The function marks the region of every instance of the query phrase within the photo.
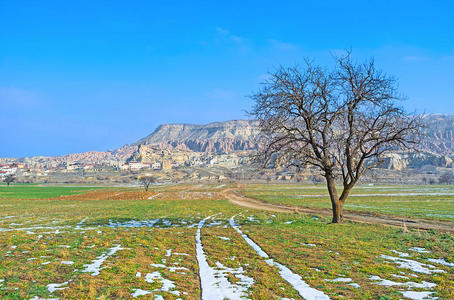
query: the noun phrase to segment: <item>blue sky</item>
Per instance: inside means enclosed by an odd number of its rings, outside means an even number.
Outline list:
[[[350,47],[358,58],[374,57],[378,66],[400,79],[400,91],[407,96],[406,107],[412,111],[435,113],[454,113],[454,1],[224,1],[82,1],[0,1],[0,157],[15,157],[38,155],[54,155],[94,150],[112,149],[134,141],[152,132],[160,123],[199,123],[244,118],[252,102],[246,97],[257,90],[266,73],[279,65],[295,65],[310,56],[324,66],[332,63],[331,54]]]

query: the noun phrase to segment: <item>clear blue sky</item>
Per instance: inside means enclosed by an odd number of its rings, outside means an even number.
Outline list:
[[[246,117],[244,111],[250,108],[251,102],[246,96],[257,89],[266,72],[279,65],[292,65],[302,61],[305,56],[313,57],[321,64],[331,64],[331,53],[350,47],[358,58],[375,57],[378,66],[399,78],[401,91],[409,98],[405,105],[413,111],[436,113],[454,113],[454,1],[223,1],[38,1],[0,0],[0,156],[15,157],[35,155],[53,155],[94,150],[104,150],[119,147],[149,134],[161,123],[202,123]]]

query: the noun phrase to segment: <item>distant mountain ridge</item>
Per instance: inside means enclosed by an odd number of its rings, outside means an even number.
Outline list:
[[[168,149],[173,148],[198,152],[213,153],[256,150],[260,147],[257,142],[257,137],[260,131],[256,120],[233,120],[231,121],[210,123],[205,125],[179,124],[168,124],[160,125],[153,133],[142,139],[132,145],[150,145]],[[433,154],[440,155],[454,156],[454,115],[442,114],[428,114],[423,117],[423,121],[426,127],[424,130],[426,135],[421,144],[421,151]]]
[[[214,154],[251,151],[261,148],[256,139],[260,132],[257,120],[232,120],[223,122],[216,122],[203,125],[185,124],[164,124],[159,126],[149,135],[130,145],[126,145],[118,149],[106,151],[92,151],[52,157],[34,156],[34,160],[58,163],[87,162],[96,163],[107,161],[123,162],[136,153],[141,145],[170,150],[174,149],[179,150],[198,152],[209,155]],[[454,115],[442,114],[428,114],[423,117],[425,128],[425,137],[421,143],[420,150],[437,157],[446,156],[454,158]],[[0,158],[0,163],[11,161],[13,158]],[[19,160],[27,161],[32,158],[25,158]]]
[[[233,120],[231,121],[210,123],[205,125],[181,124],[167,124],[161,125],[150,135],[134,143],[134,145],[145,145],[154,146],[166,149],[176,149],[210,153],[225,153],[239,151],[243,151],[258,150],[258,145],[255,140],[259,133],[258,122],[254,120]]]

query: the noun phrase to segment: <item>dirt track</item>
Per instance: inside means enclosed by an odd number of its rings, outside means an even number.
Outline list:
[[[427,230],[434,230],[454,233],[454,222],[429,220],[404,217],[405,216],[396,216],[373,213],[353,211],[344,211],[344,220],[374,224],[381,224],[405,229],[405,227],[409,228]],[[223,191],[224,195],[231,203],[245,207],[262,210],[279,212],[300,213],[310,214],[322,216],[332,216],[331,209],[299,207],[276,204],[268,203],[264,201],[244,196],[234,189],[227,189]]]

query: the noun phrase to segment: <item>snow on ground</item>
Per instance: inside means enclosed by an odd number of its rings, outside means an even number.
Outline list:
[[[86,217],[80,221],[75,228],[77,229],[81,229],[81,227],[88,218],[89,217]]]
[[[199,275],[201,283],[202,296],[202,300],[218,299],[222,300],[226,298],[231,299],[240,299],[247,296],[247,291],[253,283],[253,279],[244,275],[241,267],[237,269],[232,269],[226,268],[218,262],[216,264],[218,268],[217,270],[209,266],[205,255],[201,238],[201,229],[207,220],[212,217],[207,217],[199,222],[196,234],[196,256],[199,267]],[[229,282],[226,276],[227,272],[233,274],[241,281],[237,284],[233,284]]]
[[[141,296],[146,295],[151,293],[150,291],[139,289],[134,289],[134,293],[131,294],[131,296],[135,298]]]
[[[351,197],[389,197],[408,196],[453,196],[454,194],[454,193],[429,193],[431,192],[425,193],[419,193],[415,192],[417,193],[382,193],[360,194],[352,194],[348,196]],[[297,195],[297,198],[304,198],[304,197],[308,198],[329,197],[328,195],[320,194],[310,194],[312,195],[306,194],[308,195]]]
[[[444,273],[445,271],[438,269],[434,266],[429,264],[424,264],[414,260],[407,259],[396,257],[385,255],[381,255],[381,258],[392,261],[397,264],[398,264],[400,268],[410,269],[414,272],[427,274],[438,273]]]
[[[131,228],[136,227],[152,227],[161,220],[159,219],[152,219],[148,220],[142,220],[140,221],[134,220],[123,222],[109,220],[109,224],[106,226],[113,227],[127,227]]]
[[[161,195],[163,193],[160,193],[153,195],[148,198],[150,200],[152,200],[157,197]]]
[[[338,277],[340,278],[332,279],[325,279],[325,281],[336,282],[352,282],[352,279],[350,278]]]
[[[410,255],[410,254],[402,252],[396,250],[392,250],[390,251],[400,256],[401,257],[409,257]]]
[[[159,271],[154,271],[156,272],[146,274],[145,277],[145,281],[149,283],[153,283],[157,281],[161,282],[163,286],[159,289],[155,289],[152,291],[162,291],[171,293],[179,297],[180,293],[180,292],[176,290],[175,289],[175,285],[173,281],[164,278]]]
[[[167,266],[163,264],[153,264],[155,263],[149,265],[155,268],[165,268],[169,270],[171,272],[175,272],[179,270],[181,270],[186,271],[190,269],[183,267],[177,267]],[[185,274],[184,272],[183,274]]]
[[[226,241],[230,240],[230,238],[221,236],[219,236],[217,237],[223,240],[227,240]]]
[[[416,247],[411,247],[413,248],[409,248],[408,250],[420,253],[429,253],[431,252],[425,249],[426,248]]]
[[[103,254],[96,259],[91,261],[93,263],[84,265],[86,268],[81,272],[86,272],[93,273],[90,275],[94,276],[98,275],[101,269],[102,269],[101,266],[104,262],[106,260],[111,256],[115,254],[117,251],[126,249],[128,248],[123,248],[119,245],[117,245],[111,248],[110,248],[108,252]]]
[[[72,261],[61,261],[61,264],[69,265],[73,265],[75,263]]]
[[[51,293],[52,293],[57,290],[62,290],[67,288],[67,286],[65,287],[61,287],[68,284],[68,281],[67,281],[59,284],[55,283],[49,284],[48,283],[47,288],[50,294]]]
[[[439,264],[444,265],[450,267],[454,267],[454,263],[450,263],[443,259],[438,259],[428,258],[427,260],[430,262]]]
[[[401,291],[402,295],[407,298],[414,300],[417,300],[438,299],[438,297],[431,297],[430,295],[434,294],[434,292],[429,292],[425,291],[421,292],[413,291]]]
[[[330,298],[322,292],[316,289],[311,287],[305,282],[302,279],[299,275],[294,273],[289,269],[285,266],[269,258],[269,255],[265,252],[253,241],[245,234],[241,230],[235,223],[233,215],[230,220],[230,224],[243,238],[257,253],[261,257],[266,259],[265,261],[270,265],[278,268],[280,276],[285,280],[290,283],[295,290],[297,290],[301,297],[308,299],[315,299],[319,300],[326,299]]]
[[[433,288],[437,285],[435,283],[425,282],[427,281],[422,281],[422,283],[410,282],[403,282],[405,283],[399,282],[395,282],[390,280],[384,279],[378,276],[370,276],[369,279],[376,282],[375,283],[375,284],[389,287],[390,286],[406,286],[410,288]]]

